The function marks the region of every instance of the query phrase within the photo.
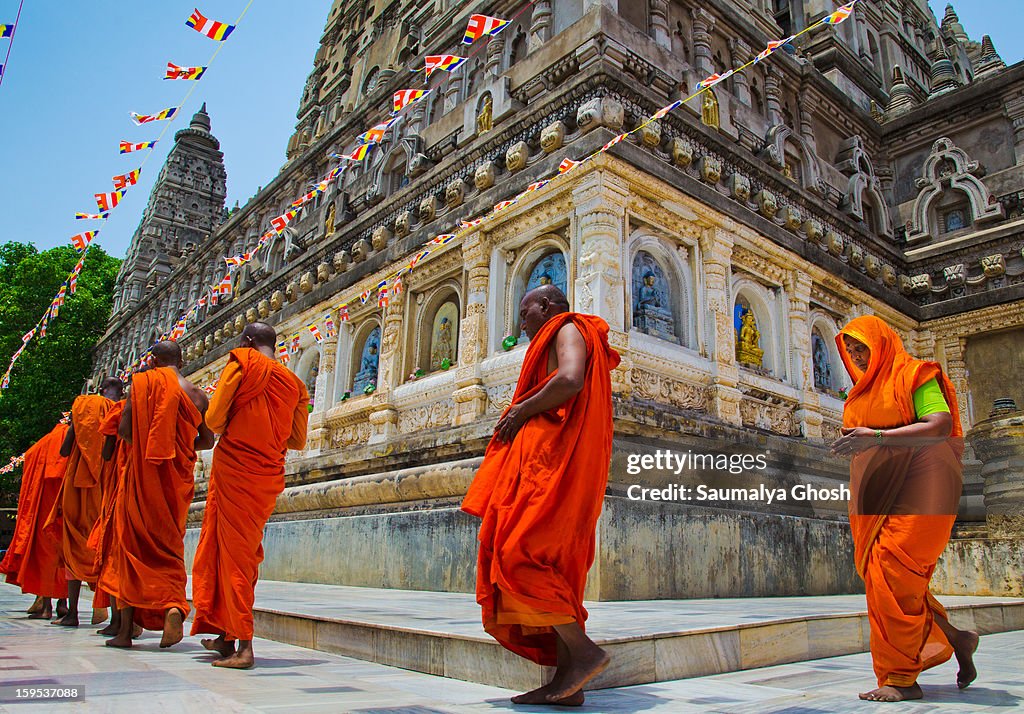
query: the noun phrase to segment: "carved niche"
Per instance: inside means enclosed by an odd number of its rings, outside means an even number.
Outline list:
[[[893,238],[893,228],[887,205],[881,191],[881,184],[875,173],[872,162],[864,150],[861,136],[854,136],[842,142],[836,160],[836,168],[849,179],[840,207],[850,216],[867,224],[869,229],[881,236]]]

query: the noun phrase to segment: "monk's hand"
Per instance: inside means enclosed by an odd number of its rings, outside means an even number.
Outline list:
[[[874,430],[867,427],[845,428],[841,428],[841,437],[832,445],[831,450],[832,454],[847,456],[855,454],[879,444]]]
[[[518,432],[524,424],[526,420],[522,407],[518,405],[513,405],[504,413],[497,423],[495,429],[495,433],[499,441],[508,443],[512,442]]]

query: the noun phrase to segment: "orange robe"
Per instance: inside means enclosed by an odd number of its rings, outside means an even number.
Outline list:
[[[96,554],[88,543],[89,536],[100,513],[103,494],[104,469],[108,468],[101,456],[104,437],[100,434],[99,425],[107,411],[113,406],[114,402],[100,395],[84,395],[76,398],[72,405],[71,416],[74,433],[74,442],[67,464],[61,499],[52,519],[55,524],[57,509],[63,522],[63,561],[69,579],[95,584],[99,575],[95,566]]]
[[[104,469],[106,481],[103,485],[103,495],[100,514],[90,534],[88,543],[96,555],[95,569],[101,579],[110,559],[109,555],[113,546],[114,535],[113,520],[114,507],[123,487],[123,475],[127,460],[127,444],[117,436],[118,427],[127,402],[123,400],[115,403],[105,416],[100,425],[100,432],[105,439],[112,436],[116,439],[114,454],[111,460],[112,466]],[[116,584],[116,573],[112,572],[106,576]],[[99,587],[99,592],[109,593]]]
[[[120,607],[134,606],[134,621],[146,629],[162,630],[167,609],[177,608],[187,617],[190,608],[185,593],[187,578],[184,562],[184,538],[187,515],[194,489],[195,442],[203,416],[179,384],[176,372],[170,368],[156,368],[133,376],[131,391],[132,442],[128,447],[127,465],[123,473],[121,498],[115,500],[113,521],[115,546],[109,554],[110,565],[103,570],[98,586],[116,598]]]
[[[67,598],[67,583],[61,561],[60,538],[52,531],[44,528],[47,518],[57,501],[66,467],[66,459],[60,455],[60,448],[68,429],[68,424],[59,424],[26,451],[18,507],[16,529],[10,546],[0,568],[0,572],[5,573],[7,582],[21,587],[23,592],[48,598]]]
[[[506,648],[541,665],[556,665],[556,636],[551,626],[575,621],[583,628],[588,615],[582,603],[586,577],[595,555],[595,527],[601,511],[608,476],[613,434],[610,371],[619,364],[619,356],[607,343],[608,324],[598,317],[564,312],[545,323],[529,345],[513,399],[514,405],[536,394],[555,373],[548,374],[548,356],[560,328],[571,320],[585,339],[587,355],[584,389],[559,408],[529,418],[509,445],[492,438],[476,476],[462,504],[462,510],[481,518],[476,597],[482,608],[484,629]]]
[[[193,568],[193,602],[195,612],[191,633],[224,634],[227,640],[252,640],[254,589],[263,557],[262,538],[267,521],[284,486],[284,463],[287,449],[301,449],[306,442],[308,391],[295,374],[253,348],[233,349],[205,418],[210,429],[221,435],[214,451],[205,511]]]
[[[912,392],[936,377],[951,411],[953,430],[949,439],[922,445],[879,445],[860,452],[851,459],[850,518],[857,570],[864,581],[870,626],[870,649],[879,686],[907,687],[915,683],[920,672],[950,659],[954,649],[934,621],[935,616],[946,618],[946,611],[927,588],[938,559],[947,544],[956,517],[962,485],[962,432],[954,388],[937,363],[914,360],[905,352],[898,334],[876,316],[853,319],[836,338],[842,359],[854,383],[844,406],[844,426],[890,429],[916,422]],[[867,372],[862,372],[851,362],[842,339],[843,333],[867,345],[871,351]]]

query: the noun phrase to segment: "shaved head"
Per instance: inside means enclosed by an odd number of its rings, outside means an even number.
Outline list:
[[[523,298],[520,304],[520,319],[522,328],[531,340],[547,320],[556,315],[569,311],[569,303],[564,293],[552,284],[547,284],[529,291]]]
[[[159,367],[178,367],[182,361],[182,353],[180,347],[176,342],[169,340],[165,340],[157,343],[151,350],[154,366]]]
[[[251,344],[253,348],[265,347],[273,349],[277,341],[277,334],[275,329],[267,323],[257,321],[246,326],[242,333],[242,338],[243,345],[247,345],[247,339],[251,340]]]
[[[106,398],[116,401],[120,400],[123,395],[124,389],[124,384],[118,377],[105,377],[101,383],[99,393]]]
[[[532,290],[525,295],[523,299],[524,304],[528,300],[540,300],[546,298],[552,306],[559,308],[558,312],[564,312],[569,310],[569,303],[564,293],[553,284],[546,284],[538,287]]]

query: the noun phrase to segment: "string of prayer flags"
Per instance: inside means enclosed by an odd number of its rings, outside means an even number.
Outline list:
[[[89,244],[98,233],[98,231],[91,231],[83,233],[71,237],[70,241],[75,248],[79,253],[83,252]]]
[[[714,73],[696,84],[695,89],[697,91],[708,89],[723,81],[734,74],[735,70],[730,70],[722,74]]]
[[[393,115],[398,113],[405,107],[419,101],[429,94],[431,90],[427,89],[407,89],[395,92],[393,96]]]
[[[853,1],[843,5],[833,12],[825,17],[822,21],[824,24],[835,25],[839,24],[848,19],[852,13],[857,0],[853,0]]]
[[[271,224],[276,233],[281,233],[285,228],[297,214],[297,210],[291,210],[283,214],[272,219]]]
[[[125,193],[124,188],[107,193],[99,193],[95,194],[96,203],[100,212],[107,212],[113,209],[119,204]]]
[[[389,120],[376,125],[358,137],[358,141],[364,144],[380,143],[383,139],[388,129],[398,120],[395,116]]]
[[[343,304],[338,307],[339,313],[339,321],[346,322],[350,320],[350,317],[348,309],[347,304]]]
[[[206,17],[196,8],[191,15],[185,22],[186,26],[191,28],[211,39],[218,41],[225,41],[235,29],[234,25],[227,24],[212,20]]]
[[[318,328],[315,322],[314,322],[307,325],[307,328],[313,336],[317,344],[321,344],[323,341],[323,337]]]
[[[353,161],[360,161],[364,160],[373,144],[360,144],[351,154],[341,157]]]
[[[464,64],[468,58],[461,57],[456,55],[446,54],[440,55],[427,55],[425,59],[425,69],[426,77],[429,78],[432,73],[437,70],[452,72]]]
[[[280,341],[277,345],[277,357],[279,361],[286,364],[289,362],[290,358],[288,351],[287,346],[285,341]]]
[[[126,174],[115,176],[112,178],[113,184],[115,189],[123,189],[136,184],[141,172],[141,168],[132,171]]]
[[[460,220],[459,226],[464,230],[468,230],[477,226],[478,226],[484,222],[484,218],[481,218],[468,221],[464,220]]]
[[[436,236],[429,241],[429,245],[445,245],[449,243],[454,240],[457,236],[457,234],[441,234]]]
[[[656,121],[661,119],[671,112],[683,104],[682,100],[678,100],[660,109],[652,115],[651,120]]]
[[[523,193],[530,192],[539,190],[549,183],[551,179],[546,179],[529,184]]]
[[[130,116],[137,126],[156,121],[171,119],[177,112],[177,107],[165,109],[153,115],[144,115],[134,112],[130,112]]]
[[[109,216],[109,212],[98,213],[96,214],[77,212],[75,216],[75,220],[104,220]]]
[[[564,158],[560,164],[558,168],[559,174],[563,174],[568,172],[577,167],[581,162],[572,160],[568,158]]]
[[[207,69],[207,66],[181,66],[168,62],[166,73],[164,77],[165,80],[200,80]]]
[[[493,36],[497,34],[509,24],[510,21],[480,14],[472,14],[469,20],[462,43],[467,45],[484,36]]]
[[[517,203],[517,198],[510,199],[500,202],[493,207],[492,212],[496,213],[508,207]]]
[[[136,151],[152,148],[158,143],[155,139],[154,141],[131,143],[127,141],[121,141],[119,145],[119,153],[124,154]]]
[[[791,36],[782,40],[770,41],[765,49],[760,52],[755,58],[754,63],[760,62],[767,58],[775,52],[793,40],[793,36]]]
[[[612,147],[624,140],[628,135],[628,131],[615,137],[608,142],[601,148],[600,152],[604,152],[609,150]]]

